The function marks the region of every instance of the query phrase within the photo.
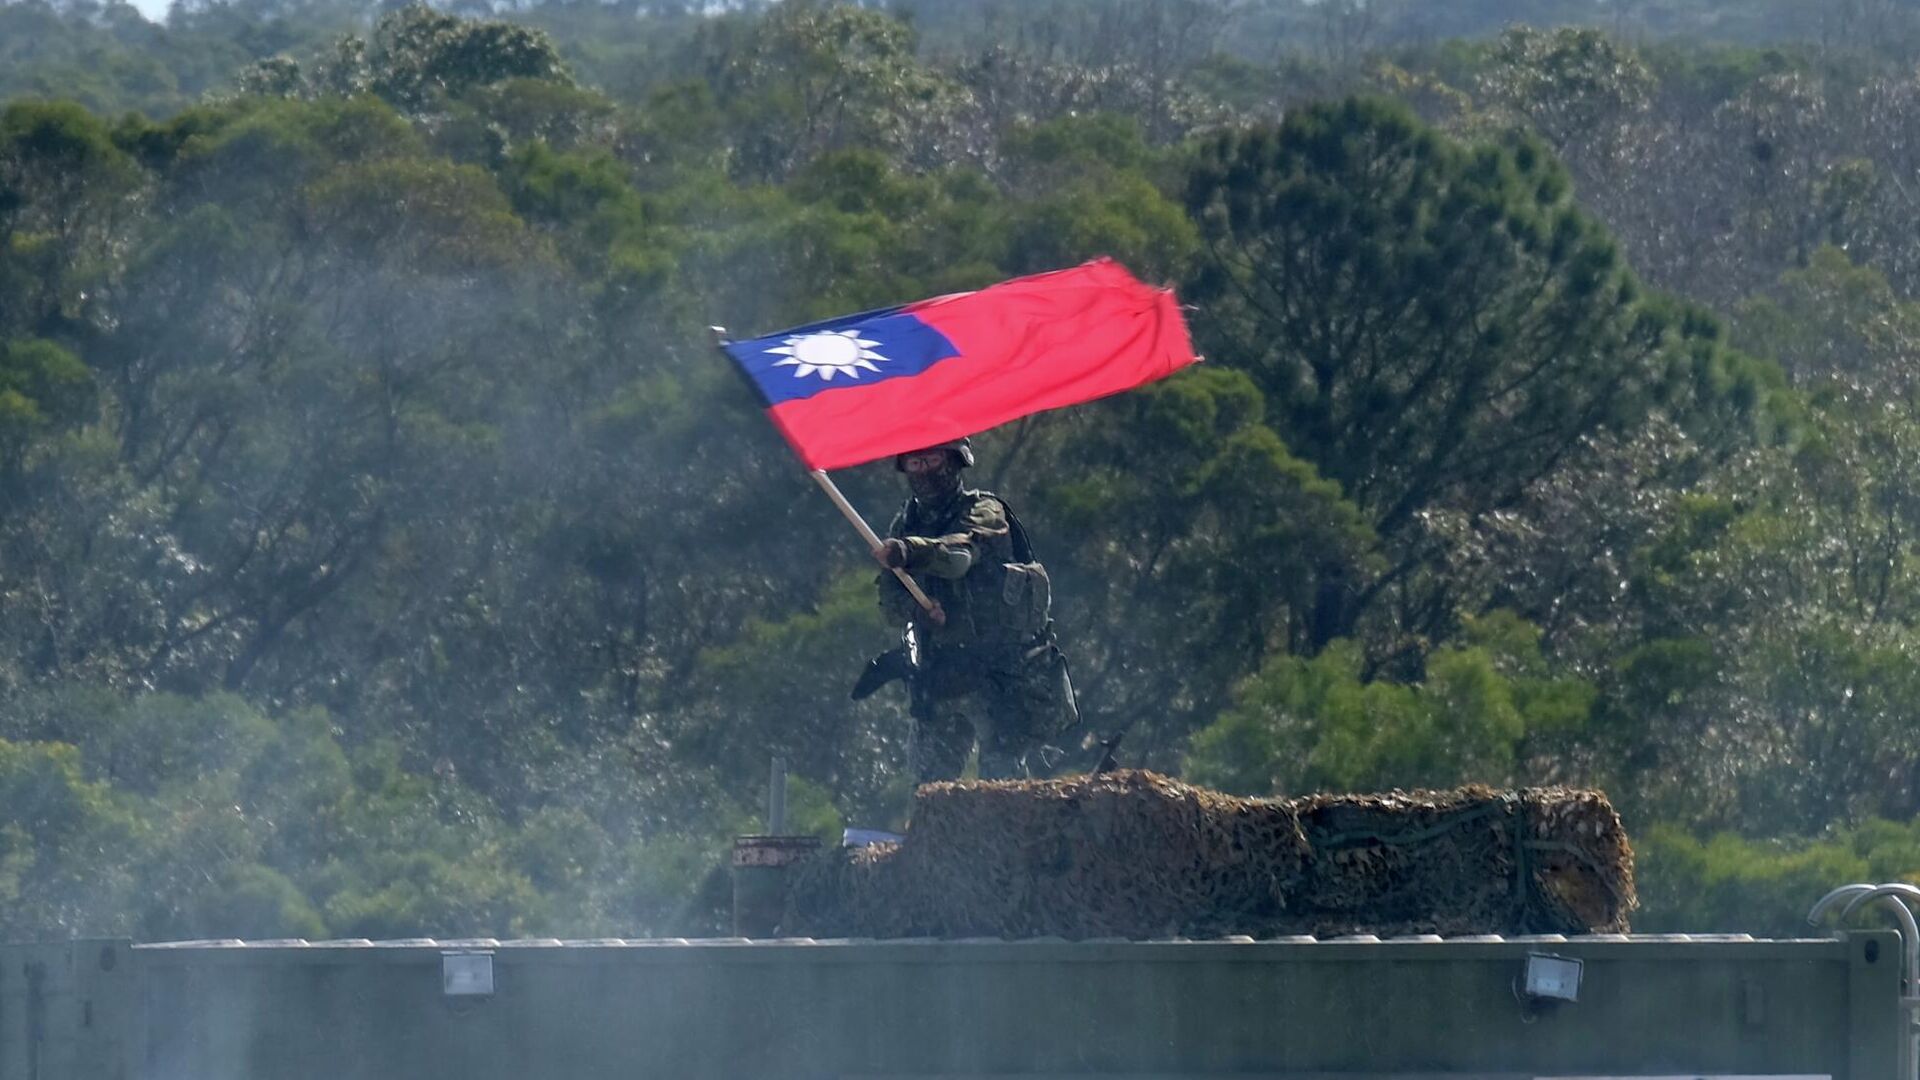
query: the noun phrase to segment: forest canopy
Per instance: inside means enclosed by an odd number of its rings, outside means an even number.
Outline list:
[[[1043,3],[539,3],[509,8],[179,2],[156,24],[123,3],[0,4],[0,935],[163,938],[698,933],[716,930],[727,838],[757,828],[769,755],[788,759],[802,829],[897,825],[906,803],[904,702],[846,699],[858,667],[894,637],[873,602],[871,562],[710,345],[709,324],[755,333],[1109,256],[1180,293],[1207,364],[1137,392],[982,433],[975,481],[1016,503],[1055,579],[1059,625],[1092,735],[1125,734],[1122,759],[1244,794],[1558,782],[1604,787],[1638,843],[1645,928],[1788,933],[1826,887],[1920,872],[1920,236],[1910,227],[1920,182],[1919,19],[1903,4],[1054,0]],[[881,521],[905,492],[881,464],[842,476],[853,502]]]

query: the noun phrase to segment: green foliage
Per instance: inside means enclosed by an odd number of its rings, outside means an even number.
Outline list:
[[[750,776],[764,767],[769,754],[781,753],[809,796],[806,806],[796,799],[794,818],[804,832],[837,832],[831,807],[819,797],[831,791],[839,803],[873,820],[896,812],[902,792],[891,776],[904,762],[904,730],[897,724],[898,701],[871,699],[856,706],[847,701],[847,691],[868,657],[887,646],[887,632],[876,604],[871,573],[861,572],[837,577],[813,607],[776,621],[751,620],[735,641],[702,654],[690,674],[708,691],[700,696],[718,711],[701,710],[676,724],[675,748],[690,763],[719,763],[731,775]]]
[[[1177,762],[1177,742],[1225,704],[1230,687],[1272,650],[1310,646],[1319,596],[1378,570],[1378,543],[1356,508],[1266,427],[1263,396],[1243,372],[1207,366],[1122,397],[1075,420],[1036,420],[1026,433],[1060,446],[1056,465],[1021,513],[1037,537],[1060,590],[1078,601],[1061,612],[1062,631],[1071,647],[1083,717],[1097,733],[1128,729],[1139,716],[1158,721],[1130,737],[1146,760],[1171,769]]]
[[[545,34],[506,22],[465,20],[416,4],[385,15],[376,25],[367,50],[367,87],[383,98],[403,107],[419,107],[440,96],[459,97],[471,88],[491,86],[515,78],[567,83],[566,67]],[[357,73],[346,77],[357,80]]]
[[[153,939],[235,934],[257,937],[397,936],[553,932],[563,927],[672,929],[702,868],[671,841],[655,845],[635,836],[616,841],[580,810],[548,805],[511,824],[443,762],[427,773],[408,770],[391,741],[347,748],[330,718],[317,710],[271,718],[231,695],[195,700],[151,694],[131,701],[70,695],[22,702],[30,724],[72,730],[87,746],[0,740],[0,791],[10,822],[0,833],[0,892],[8,901],[10,935],[91,928]],[[820,789],[802,786],[795,801],[796,821],[837,836],[838,821]]]
[[[48,337],[76,331],[89,311],[88,292],[102,278],[112,255],[108,230],[116,209],[138,180],[133,164],[115,145],[106,124],[79,106],[66,102],[16,102],[0,110],[0,287],[0,337]]]
[[[116,904],[125,894],[125,867],[139,830],[109,786],[83,779],[78,749],[68,744],[0,741],[0,805],[7,809],[0,831],[0,907],[5,913],[0,932],[18,941],[52,934],[71,935],[112,923],[121,916]]]
[[[1500,35],[1485,77],[1485,93],[1558,146],[1607,128],[1616,131],[1625,119],[1648,108],[1655,88],[1654,76],[1640,57],[1597,30],[1565,28],[1550,33],[1516,26]]]
[[[1636,882],[1642,906],[1635,926],[1653,932],[1733,932],[1782,937],[1806,936],[1808,929],[1805,916],[1812,903],[1838,883],[1902,881],[1920,883],[1920,833],[1913,822],[1873,820],[1854,828],[1809,840],[1748,840],[1725,832],[1700,839],[1670,825],[1657,826],[1634,840],[1638,859]],[[1857,925],[1872,926],[1878,916],[1866,911],[1854,917]]]
[[[1236,689],[1233,707],[1194,737],[1187,772],[1198,781],[1240,793],[1293,795],[1316,791],[1455,786],[1465,781],[1507,786],[1528,779],[1527,750],[1544,738],[1579,732],[1596,697],[1593,687],[1579,680],[1554,676],[1540,651],[1537,631],[1509,613],[1497,612],[1469,623],[1460,642],[1437,649],[1428,659],[1425,680],[1412,686],[1364,677],[1361,652],[1352,642],[1337,642],[1314,658],[1277,654]]]
[[[47,340],[0,342],[0,475],[18,473],[27,444],[53,431],[89,420],[96,400],[92,375],[74,354]]]
[[[516,81],[552,84],[563,90],[572,86],[572,79],[554,44],[543,32],[507,21],[463,19],[417,3],[385,12],[365,39],[351,33],[335,40],[327,51],[307,66],[284,54],[261,59],[236,75],[236,83],[244,94],[286,98],[372,94],[407,112],[438,110],[467,95]]]
[[[1155,156],[1138,124],[1122,113],[1097,113],[1081,116],[1067,116],[1014,129],[1002,140],[1001,150],[1016,187],[1044,188],[1084,178],[1091,172],[1122,173],[1141,170],[1153,164]]]
[[[1196,245],[1195,230],[1181,210],[1146,179],[1136,175],[1102,182],[1090,180],[1031,202],[1012,218],[1011,231],[1017,238],[1008,257],[1012,270],[1035,271],[1073,265],[1100,254],[1116,257],[1150,279],[1175,276],[1186,265]]]
[[[917,141],[938,131],[965,102],[965,92],[918,61],[910,27],[898,19],[851,4],[804,0],[777,5],[762,18],[723,18],[704,35],[704,75],[734,128],[733,167],[743,177],[779,178],[820,153],[862,147],[909,155],[921,149]]]
[[[0,6],[0,101],[29,97],[70,99],[101,115],[116,115],[134,109],[155,113],[172,111],[187,105],[194,96],[221,82],[250,57],[245,40],[237,35],[178,34],[146,22],[131,4],[83,5],[26,0]]]
[[[1822,389],[1830,382],[1854,393],[1910,400],[1915,390],[1907,361],[1920,343],[1920,306],[1895,294],[1884,274],[1868,266],[1856,266],[1842,250],[1828,246],[1815,251],[1808,266],[1784,274],[1774,296],[1756,296],[1740,306],[1735,325],[1738,340],[1751,351],[1773,357],[1802,384]]]
[[[1718,345],[1718,326],[1690,311],[1647,302],[1603,227],[1572,203],[1566,173],[1538,143],[1523,138],[1475,147],[1456,143],[1390,103],[1357,99],[1297,111],[1279,128],[1232,132],[1209,142],[1190,176],[1187,199],[1205,248],[1188,295],[1208,305],[1202,334],[1210,355],[1250,371],[1273,404],[1277,432],[1361,507],[1416,589],[1441,550],[1426,546],[1421,533],[1439,513],[1479,516],[1520,501],[1593,439],[1638,431],[1663,410],[1730,443],[1770,407],[1765,373]],[[1321,643],[1356,632],[1370,602],[1392,598],[1378,589],[1323,618]],[[1451,634],[1455,602],[1431,593],[1415,602],[1429,613],[1407,629],[1430,635]]]
[[[1911,663],[1919,598],[1911,568],[1916,503],[1906,481],[1916,430],[1869,397],[1857,405],[1840,398],[1811,412],[1797,445],[1760,454],[1678,505],[1673,521],[1643,550],[1634,577],[1635,603],[1643,612],[1642,638],[1619,662],[1616,707],[1608,711],[1615,753],[1631,754],[1620,771],[1639,775],[1650,813],[1761,835],[1765,829],[1800,835],[1874,815],[1902,818],[1914,812]],[[1682,763],[1718,762],[1709,784]]]
[[[1452,142],[1386,103],[1356,100],[1295,113],[1282,128],[1225,136],[1212,143],[1190,181],[1188,199],[1211,255],[1194,280],[1192,295],[1211,304],[1219,354],[1249,368],[1279,405],[1283,437],[1342,484],[1388,534],[1405,529],[1419,509],[1472,490],[1474,499],[1498,502],[1551,468],[1577,440],[1605,425],[1631,423],[1646,410],[1651,362],[1662,336],[1635,312],[1636,287],[1602,229],[1569,202],[1566,175],[1536,143],[1472,149]]]

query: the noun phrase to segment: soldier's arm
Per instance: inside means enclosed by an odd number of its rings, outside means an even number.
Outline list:
[[[1008,535],[1009,527],[1005,509],[996,498],[976,499],[957,532],[935,537],[907,537],[907,568],[912,571],[952,579],[963,577],[980,557],[988,538]]]

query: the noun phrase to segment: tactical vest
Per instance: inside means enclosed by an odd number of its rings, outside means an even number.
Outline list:
[[[966,574],[956,580],[927,575],[919,577],[930,597],[939,603],[948,615],[945,627],[928,629],[928,647],[1016,647],[1028,644],[1047,630],[1050,614],[1050,581],[1044,567],[1036,560],[1025,529],[1004,499],[986,491],[962,490],[938,516],[923,517],[918,501],[909,500],[901,516],[901,531],[908,536],[934,537],[956,532],[979,499],[990,499],[999,505],[1008,522],[1008,535],[975,539],[976,560]]]
[[[942,513],[924,518],[915,512],[920,504],[910,499],[897,524],[900,535],[932,537],[952,534],[979,499],[994,499],[1007,518],[1007,535],[976,539],[977,559],[961,579],[920,576],[930,597],[942,605],[948,616],[943,626],[920,625],[923,667],[913,683],[914,709],[923,710],[935,699],[975,692],[985,692],[1035,740],[1049,740],[1078,726],[1078,710],[1066,659],[1054,639],[1050,615],[1051,589],[1048,573],[1036,558],[1024,526],[1004,499],[987,492],[963,490]]]

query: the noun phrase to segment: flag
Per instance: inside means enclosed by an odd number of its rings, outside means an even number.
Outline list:
[[[809,469],[850,467],[972,434],[1036,412],[1105,397],[1171,374],[1195,360],[1187,329],[1172,292],[1143,284],[1116,262],[1102,258],[1074,268],[1015,279],[982,289],[829,320],[723,346],[764,396],[771,418]]]

